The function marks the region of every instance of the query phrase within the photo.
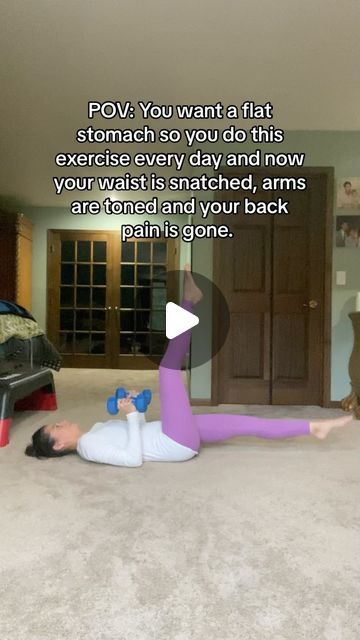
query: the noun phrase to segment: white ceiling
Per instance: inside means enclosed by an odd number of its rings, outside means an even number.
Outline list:
[[[73,140],[75,129],[87,126],[87,100],[153,100],[156,104],[205,103],[239,104],[248,99],[261,103],[271,100],[276,114],[275,123],[287,130],[360,130],[360,0],[156,0],[0,0],[2,21],[0,43],[1,77],[1,157],[0,194],[26,204],[45,206],[62,206],[74,198],[55,196],[51,176],[64,173],[53,168],[53,156],[60,151],[80,150]],[[97,121],[97,126],[120,127],[122,121]]]

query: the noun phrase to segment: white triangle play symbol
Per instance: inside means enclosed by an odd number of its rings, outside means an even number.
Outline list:
[[[195,326],[199,323],[199,318],[181,307],[171,302],[166,304],[166,336],[168,339],[172,339]]]

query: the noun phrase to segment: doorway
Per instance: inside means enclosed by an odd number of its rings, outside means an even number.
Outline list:
[[[330,406],[331,285],[333,168],[304,168],[297,174],[307,177],[307,191],[263,191],[259,188],[254,200],[273,200],[280,196],[289,201],[289,215],[245,215],[229,216],[227,220],[234,234],[234,238],[214,242],[214,281],[226,297],[230,312],[230,331],[223,349],[213,360],[212,397],[214,403],[319,405]],[[245,194],[222,192],[217,199],[241,199]],[[214,336],[216,341],[218,316],[214,308]],[[260,179],[266,174],[260,170],[253,173]],[[270,174],[283,176],[287,173],[282,170]],[[297,175],[293,169],[290,175]]]
[[[173,278],[168,282],[167,271],[175,272],[178,267],[178,249],[176,240],[166,240],[162,238],[121,242],[119,232],[68,231],[53,231],[48,233],[48,296],[47,300],[48,336],[62,355],[65,367],[76,367],[132,369],[154,369],[160,361],[166,343],[165,328],[165,305],[168,300],[177,300],[178,284]]]

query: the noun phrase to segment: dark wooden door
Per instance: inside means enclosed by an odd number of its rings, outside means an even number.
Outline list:
[[[223,292],[229,304],[231,320],[229,336],[215,363],[214,396],[218,403],[292,404],[323,404],[325,335],[324,320],[327,309],[325,274],[326,256],[325,248],[328,236],[326,225],[328,178],[326,174],[304,172],[309,182],[307,191],[285,192],[290,204],[290,215],[240,215],[227,217],[235,233],[234,239],[215,242],[214,279]],[[240,199],[242,195],[224,194],[224,198]],[[272,192],[267,198],[275,198],[284,192]],[[259,198],[264,200],[264,193],[259,192]]]
[[[321,405],[323,382],[323,355],[324,339],[323,322],[325,307],[324,287],[325,265],[325,236],[326,182],[322,176],[309,176],[307,190],[287,193],[286,198],[290,203],[291,214],[286,216],[273,216],[273,250],[272,273],[273,280],[272,321],[272,376],[271,395],[273,404],[300,404]]]
[[[50,231],[48,241],[48,336],[63,356],[64,366],[75,367],[137,369],[154,369],[160,360],[165,347],[165,306],[168,299],[176,300],[177,278],[168,279],[167,274],[174,271],[178,260],[176,241],[162,239],[121,242],[119,232]]]
[[[218,380],[218,403],[250,403],[269,404],[271,400],[271,378],[270,355],[271,333],[272,243],[272,220],[270,216],[252,216],[239,215],[228,217],[235,239],[218,240],[214,242],[215,257],[214,272],[214,280],[226,298],[230,313],[230,330],[226,341],[218,356],[217,362],[220,373]],[[266,200],[270,196],[259,190],[257,200]],[[228,192],[223,198],[229,200],[235,196]]]

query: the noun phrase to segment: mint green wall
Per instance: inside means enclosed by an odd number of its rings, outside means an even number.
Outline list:
[[[334,249],[333,254],[332,327],[332,371],[331,396],[332,400],[339,400],[349,392],[349,386],[347,367],[353,341],[351,324],[347,314],[355,308],[355,294],[360,288],[360,250]],[[335,180],[351,176],[360,176],[360,132],[302,132],[287,132],[285,143],[273,145],[254,145],[267,151],[306,152],[306,166],[335,167]],[[101,214],[97,216],[73,216],[64,209],[31,209],[24,211],[34,224],[33,307],[33,311],[39,322],[45,326],[46,304],[44,292],[46,288],[46,229],[66,228],[81,229],[115,229],[120,227],[119,219]],[[198,240],[192,244],[192,258],[193,270],[211,278],[212,270],[212,241]],[[192,371],[191,387],[192,397],[209,398],[211,394],[211,362]],[[347,286],[336,286],[335,281],[335,270],[347,271]],[[191,247],[186,243],[181,244],[181,265],[188,261]],[[215,148],[212,144],[207,150],[214,152],[235,150],[227,146]],[[236,151],[249,151],[255,147],[237,144]],[[208,344],[211,345],[211,326],[207,326]],[[345,212],[334,209],[334,215]],[[204,200],[212,195],[202,194]]]

